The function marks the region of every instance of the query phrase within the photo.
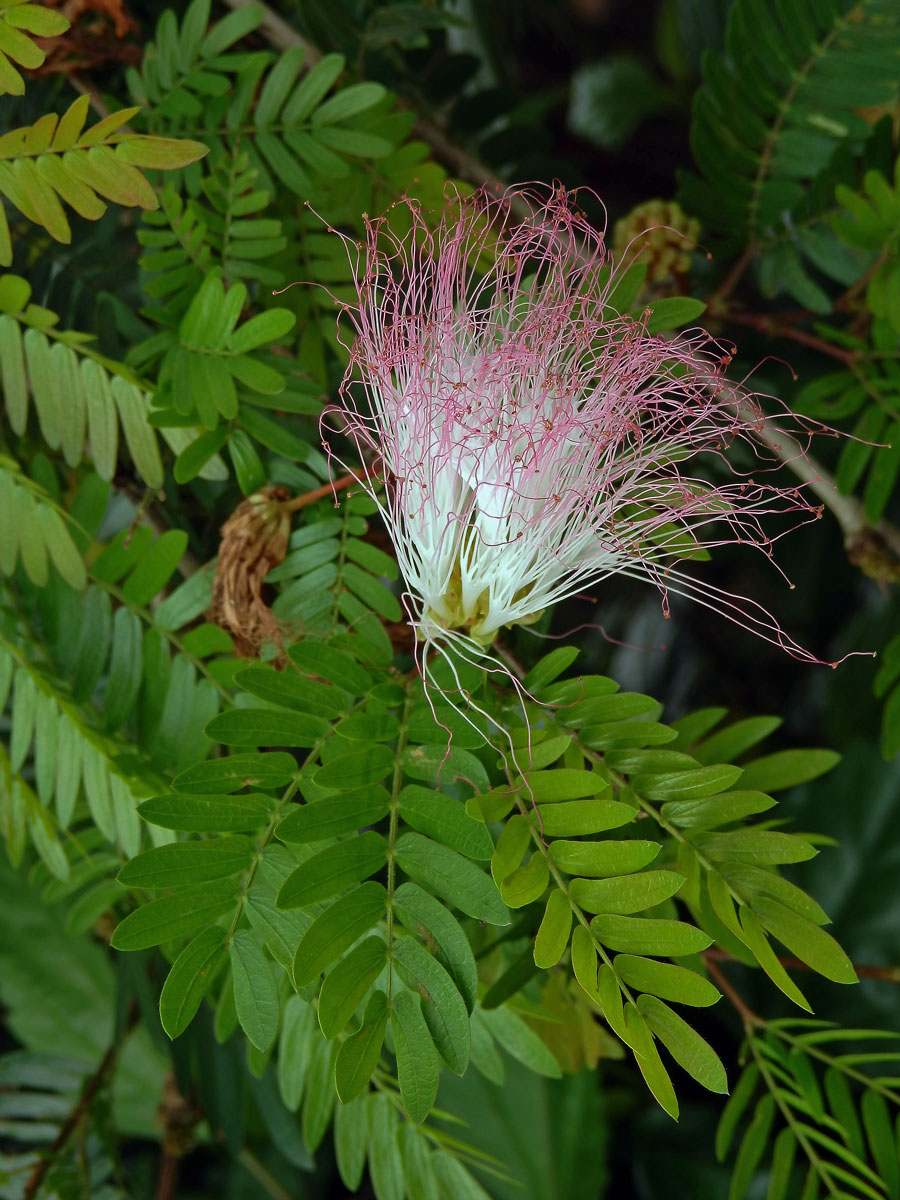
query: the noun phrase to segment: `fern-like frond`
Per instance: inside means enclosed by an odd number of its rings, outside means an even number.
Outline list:
[[[725,1159],[741,1129],[729,1200],[741,1200],[749,1191],[756,1172],[770,1158],[768,1200],[787,1200],[795,1176],[804,1178],[803,1195],[863,1196],[873,1200],[888,1200],[900,1191],[896,1138],[889,1108],[900,1106],[900,1096],[890,1079],[880,1078],[870,1071],[900,1061],[900,1051],[884,1044],[897,1041],[898,1035],[881,1030],[841,1029],[821,1020],[777,1020],[748,1031],[749,1061],[722,1113],[715,1144],[719,1160]],[[853,1053],[835,1053],[842,1043],[852,1048]],[[744,1120],[754,1099],[753,1117],[745,1127]],[[875,1051],[865,1046],[874,1040],[879,1047]]]
[[[702,178],[686,174],[681,181],[682,204],[701,218],[708,228],[738,246],[763,238],[802,197],[804,182],[817,176],[840,143],[855,145],[871,136],[872,128],[859,114],[859,109],[893,103],[898,93],[898,54],[900,50],[900,13],[892,0],[837,0],[833,3],[768,5],[757,0],[736,0],[730,10],[724,54],[709,53],[704,60],[703,83],[694,101],[691,147]]]
[[[23,435],[27,428],[30,403],[33,399],[42,438],[52,450],[60,450],[68,466],[75,467],[81,462],[87,445],[98,474],[108,482],[114,476],[118,457],[120,427],[135,466],[149,487],[160,488],[163,482],[163,466],[156,434],[147,422],[151,396],[131,370],[101,356],[87,346],[90,336],[56,330],[56,314],[30,302],[31,289],[26,280],[14,275],[0,276],[0,388],[7,421],[14,434]],[[166,429],[162,435],[177,454],[181,452],[199,436],[195,428]],[[227,479],[226,465],[218,457],[207,459],[200,472],[205,479]]]
[[[14,461],[0,456],[0,551],[0,575],[12,575],[20,558],[26,574],[35,586],[42,587],[48,582],[50,562],[70,586],[80,590],[86,585],[86,574],[83,560],[59,510],[38,485],[23,475]]]
[[[305,51],[294,47],[277,57],[265,51],[225,54],[261,23],[265,11],[252,5],[230,14],[203,35],[209,18],[210,0],[193,0],[179,27],[174,12],[166,11],[158,24],[156,41],[148,46],[141,72],[128,71],[130,94],[146,111],[147,127],[202,137],[209,147],[213,163],[228,155],[227,145],[239,138],[264,191],[274,194],[276,182],[302,198],[310,198],[319,180],[346,178],[351,174],[347,158],[379,158],[392,152],[397,139],[394,118],[385,105],[386,90],[379,83],[363,82],[333,91],[346,66],[343,55],[327,54],[304,73]],[[185,174],[191,195],[200,195],[203,174],[194,168]]]
[[[56,37],[66,32],[70,26],[69,20],[62,13],[44,6],[7,0],[0,10],[0,95],[8,93],[19,96],[24,95],[25,83],[15,64],[31,71],[42,65],[46,57],[45,52],[33,42],[32,37]]]
[[[71,242],[71,232],[63,202],[86,219],[98,219],[106,210],[105,199],[123,206],[155,209],[159,199],[141,169],[172,170],[198,160],[209,151],[202,143],[122,133],[121,128],[141,110],[134,108],[122,110],[85,129],[90,97],[82,94],[61,118],[48,113],[33,125],[12,130],[0,137],[0,191],[29,221],[44,228],[54,239],[63,243]],[[13,249],[6,215],[0,207],[0,265],[11,266]]]

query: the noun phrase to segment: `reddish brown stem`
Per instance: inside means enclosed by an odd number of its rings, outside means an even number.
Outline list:
[[[857,975],[861,977],[877,979],[896,983],[900,983],[900,967],[894,966],[882,966],[854,963],[853,967]],[[710,960],[727,961],[739,961],[732,955],[718,947],[712,947],[703,952],[711,971],[713,969]],[[814,970],[809,965],[796,957],[779,955],[778,960],[786,968],[808,971]]]
[[[114,1070],[118,1056],[124,1042],[137,1020],[137,1007],[132,1003],[121,1037],[110,1045],[93,1074],[88,1078],[75,1105],[42,1159],[35,1165],[25,1185],[23,1196],[24,1200],[34,1200],[48,1171],[63,1150],[82,1120],[86,1117],[97,1094]]]
[[[282,506],[285,511],[294,512],[328,496],[344,490],[359,481],[356,475],[348,473],[331,482],[296,497]]]
[[[735,262],[731,270],[722,283],[710,298],[709,305],[714,307],[729,296],[738,284],[757,251],[756,245],[752,243],[745,248],[743,252]]]
[[[757,1026],[763,1023],[761,1018],[747,1005],[714,960],[709,951],[705,951],[704,956],[707,970],[720,989],[738,1013],[745,1027]]]
[[[778,337],[793,341],[813,349],[824,355],[834,358],[849,366],[856,360],[853,351],[838,346],[805,331],[764,316],[750,313],[731,311],[727,318],[730,322],[750,327],[773,337]]]

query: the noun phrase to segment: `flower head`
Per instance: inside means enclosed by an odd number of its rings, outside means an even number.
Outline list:
[[[763,416],[757,400],[722,374],[730,356],[703,331],[668,339],[648,332],[648,312],[636,316],[618,311],[616,289],[623,273],[608,258],[603,238],[577,208],[574,197],[560,188],[454,197],[434,229],[413,201],[399,202],[408,210],[407,233],[396,234],[388,217],[370,222],[357,267],[358,303],[347,308],[357,333],[337,412],[343,432],[356,442],[363,462],[375,452],[386,481],[364,467],[362,482],[376,501],[390,532],[406,587],[408,612],[424,643],[454,641],[474,651],[489,644],[503,626],[533,622],[547,607],[616,575],[644,577],[662,591],[689,594],[800,656],[811,659],[762,608],[696,581],[681,565],[708,547],[739,540],[772,552],[760,519],[771,514],[819,515],[796,488],[779,488],[758,479],[759,470],[777,465],[763,438]],[[726,451],[741,442],[755,472],[742,475],[729,465]]]

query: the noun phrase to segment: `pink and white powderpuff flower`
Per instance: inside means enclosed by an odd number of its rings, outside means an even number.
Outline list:
[[[773,543],[786,529],[766,534],[762,519],[790,515],[789,526],[821,515],[799,489],[762,481],[759,476],[782,465],[766,444],[763,412],[756,397],[723,375],[731,355],[702,330],[668,338],[648,332],[648,317],[617,311],[615,291],[624,267],[610,260],[603,237],[579,210],[576,196],[558,187],[450,197],[437,223],[412,200],[398,202],[404,213],[368,221],[365,245],[349,242],[359,301],[344,307],[356,331],[339,403],[326,414],[325,425],[350,437],[359,452],[358,478],[378,506],[390,535],[406,587],[405,604],[422,649],[454,643],[466,658],[482,660],[501,627],[534,622],[546,608],[620,575],[647,579],[658,587],[667,613],[669,592],[688,595],[804,659],[818,661],[784,634],[774,619],[756,604],[705,584],[683,565],[722,543],[747,542],[771,556]],[[787,432],[806,443],[812,427],[794,420]],[[741,447],[752,471],[739,470],[728,451]]]

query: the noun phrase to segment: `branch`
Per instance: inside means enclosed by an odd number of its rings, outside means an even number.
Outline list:
[[[710,975],[738,1013],[745,1027],[749,1028],[764,1024],[761,1018],[748,1006],[706,950],[703,955],[707,969]]]
[[[900,983],[900,966],[882,966],[852,963],[853,967],[857,975],[862,978],[869,978],[896,983]],[[710,960],[735,962],[740,961],[723,949],[714,946],[702,952],[712,972],[712,965]],[[793,956],[778,955],[778,961],[786,968],[808,971],[814,970],[808,964]]]
[[[136,1004],[132,1001],[122,1033],[109,1047],[94,1072],[85,1083],[78,1100],[42,1159],[34,1167],[25,1185],[22,1200],[34,1200],[49,1169],[60,1154],[81,1122],[87,1115],[96,1096],[113,1072],[120,1052],[128,1035],[136,1024],[138,1013]]]

